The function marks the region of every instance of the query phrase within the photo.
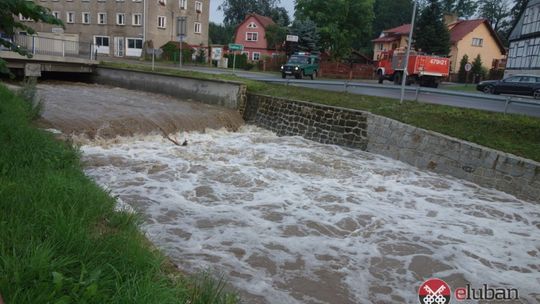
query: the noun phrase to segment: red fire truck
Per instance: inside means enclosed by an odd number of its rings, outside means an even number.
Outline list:
[[[433,87],[437,88],[441,80],[449,75],[449,69],[450,63],[448,58],[426,55],[424,55],[411,51],[409,58],[408,69],[408,75],[406,81],[407,85],[417,83],[421,86]],[[394,51],[385,51],[381,53],[377,66],[377,72],[379,79],[379,83],[383,83],[384,79],[392,81],[396,84],[401,84],[405,62],[405,52]]]

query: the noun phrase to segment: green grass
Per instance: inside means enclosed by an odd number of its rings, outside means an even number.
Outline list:
[[[138,230],[139,220],[133,215],[114,211],[114,199],[84,175],[79,162],[79,152],[66,143],[55,140],[51,135],[32,126],[30,122],[30,106],[0,84],[0,293],[6,303],[200,303],[237,303],[237,295],[224,292],[224,282],[205,275],[191,279],[177,272],[176,268],[148,243]]]
[[[247,84],[248,92],[253,93],[313,102],[334,106],[368,111],[406,123],[499,150],[534,160],[540,161],[540,119],[527,116],[497,113],[484,111],[408,101],[401,105],[394,99],[333,92],[321,90],[265,83],[237,77],[231,74],[217,75],[161,68],[155,72],[192,78],[226,80],[241,82]],[[149,67],[137,65],[107,63],[106,66],[113,67],[149,71]]]
[[[476,88],[476,84],[460,84],[458,85],[447,85],[443,87],[441,87],[441,89],[448,90],[456,91],[460,91],[468,93],[475,93],[482,94],[482,92],[478,91]]]

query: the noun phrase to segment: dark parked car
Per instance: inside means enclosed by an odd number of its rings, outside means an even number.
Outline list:
[[[484,81],[480,82],[477,86],[477,90],[481,91],[487,94],[508,94],[525,95],[532,96],[536,99],[540,99],[540,76],[530,75],[515,75],[504,79],[496,81]]]

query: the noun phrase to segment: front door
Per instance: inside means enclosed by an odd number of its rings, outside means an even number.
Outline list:
[[[114,37],[115,56],[118,57],[122,57],[124,56],[125,48],[125,41],[124,37]]]

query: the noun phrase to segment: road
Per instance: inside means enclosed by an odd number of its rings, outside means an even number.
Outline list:
[[[508,106],[507,113],[521,114],[529,116],[540,117],[540,101],[536,101],[532,98],[516,96],[505,96],[485,95],[481,93],[470,95],[477,95],[479,97],[447,95],[448,94],[455,94],[460,92],[438,89],[427,92],[423,92],[418,95],[417,101],[427,103],[445,105],[456,107],[469,108],[504,113],[506,104],[505,97],[511,97],[512,101]],[[400,99],[400,90],[393,84],[388,83],[371,87],[360,87],[348,86],[347,92],[354,94]],[[296,80],[288,78],[290,85],[333,91],[344,91],[346,81],[340,80],[324,80],[325,85],[318,81],[304,80]],[[233,73],[237,76],[249,79],[268,82],[287,83],[278,73],[251,72],[241,70],[237,70]],[[222,69],[206,67],[188,66],[183,66],[183,70],[195,71],[213,74],[230,74],[234,72],[230,69]],[[407,91],[405,95],[406,100],[416,100],[416,92]],[[351,85],[358,84],[376,84],[376,82],[367,80],[368,81],[351,81]]]

